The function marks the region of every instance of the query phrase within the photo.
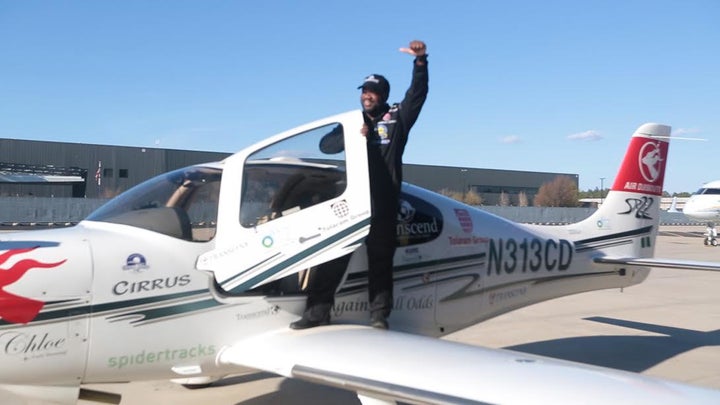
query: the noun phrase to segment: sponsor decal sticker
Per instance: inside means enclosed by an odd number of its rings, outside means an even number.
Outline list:
[[[411,263],[418,262],[422,261],[423,257],[423,256],[420,251],[420,247],[412,247],[408,248],[405,248],[403,252],[403,259],[405,263]]]
[[[323,225],[318,227],[318,230],[322,232],[330,231],[348,223],[350,221],[346,219],[339,222],[333,223],[327,225]]]
[[[383,144],[389,144],[390,142],[388,130],[386,126],[384,125],[377,125],[377,133],[380,138],[380,143]]]
[[[413,205],[405,199],[400,199],[400,206],[398,216],[398,221],[403,222],[410,222],[413,220],[415,213],[415,209]]]
[[[7,356],[22,356],[24,360],[43,358],[47,356],[62,355],[67,353],[66,344],[66,337],[59,337],[50,335],[50,333],[26,333],[15,331],[11,331],[0,334],[0,347],[1,353]]]
[[[123,270],[127,270],[135,272],[142,272],[145,270],[150,269],[145,258],[142,254],[138,253],[134,253],[129,255],[126,260],[126,264],[122,268]]]
[[[342,200],[340,201],[335,203],[331,205],[331,208],[334,215],[339,218],[343,218],[347,216],[349,213],[349,208],[346,200]]]
[[[396,228],[397,241],[399,246],[406,246],[429,242],[437,238],[442,233],[443,219],[441,212],[433,205],[423,200],[411,195],[403,193],[401,196]]]
[[[435,305],[435,300],[433,295],[404,295],[395,297],[393,304],[393,310],[419,311],[432,309]],[[369,306],[367,300],[357,300],[355,301],[346,301],[336,302],[333,307],[333,316],[338,317],[346,313],[369,312]]]
[[[598,228],[605,228],[605,229],[609,228],[610,222],[611,221],[607,218],[602,218],[597,220],[596,224]]]
[[[161,363],[166,363],[204,358],[215,355],[217,352],[214,345],[197,344],[196,346],[182,348],[153,350],[143,350],[138,353],[115,356],[107,359],[107,367],[120,369],[131,366],[142,366],[146,364]]]
[[[635,218],[642,219],[653,219],[649,213],[654,204],[655,200],[651,197],[644,196],[641,198],[629,198],[625,200],[626,205],[627,203],[628,210],[623,212],[619,212],[618,214],[623,215],[629,215],[634,212]]]
[[[366,210],[360,213],[352,214],[351,216],[349,206],[346,200],[341,200],[331,205],[331,210],[335,216],[340,221],[319,225],[317,229],[322,232],[331,231],[339,227],[347,225],[350,221],[354,221],[358,218],[369,215],[369,210]]]
[[[273,246],[274,242],[273,238],[270,236],[265,236],[262,240],[262,245],[267,248],[269,248]]]
[[[489,301],[490,305],[493,305],[509,299],[518,298],[526,295],[527,291],[527,287],[520,287],[507,290],[495,292],[491,292],[489,295]]]
[[[202,256],[199,260],[199,264],[204,265],[211,262],[233,254],[239,250],[247,248],[248,244],[244,241],[229,247],[222,250],[216,250],[206,254]]]
[[[485,237],[481,237],[474,235],[467,236],[448,236],[448,241],[451,246],[469,246],[481,244],[485,244],[489,242],[489,238]]]
[[[279,314],[280,307],[276,305],[272,305],[263,310],[247,313],[242,313],[236,314],[236,320],[249,320],[263,318]]]

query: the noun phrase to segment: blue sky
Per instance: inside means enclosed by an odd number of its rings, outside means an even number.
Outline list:
[[[720,149],[720,2],[714,0],[538,1],[400,1],[378,2],[304,1],[32,1],[0,0],[0,137],[9,138],[233,152],[270,135],[324,116],[359,108],[358,85],[368,73],[382,73],[392,82],[391,101],[399,101],[409,84],[412,57],[397,51],[415,38],[426,41],[430,58],[430,95],[411,135],[404,159],[408,163],[571,173],[579,174],[580,190],[611,185],[631,133],[645,121],[672,125],[674,135],[704,138],[708,141],[676,141],[671,145],[665,187],[668,192],[694,191],[703,183],[720,177],[717,166]]]

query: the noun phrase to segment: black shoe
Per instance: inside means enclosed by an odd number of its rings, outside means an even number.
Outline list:
[[[385,317],[381,314],[380,313],[376,313],[371,315],[370,325],[374,328],[387,330],[389,326],[387,321]]]
[[[311,328],[319,326],[329,325],[330,321],[328,316],[319,320],[313,320],[303,317],[300,320],[293,322],[289,325],[290,329],[299,330]]]

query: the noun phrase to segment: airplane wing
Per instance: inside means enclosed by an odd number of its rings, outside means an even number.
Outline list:
[[[505,350],[486,348],[439,339],[354,325],[332,325],[299,331],[284,329],[246,339],[222,350],[218,357],[221,363],[253,368],[293,378],[355,391],[364,404],[392,403],[396,400],[411,403],[435,404],[482,403],[518,404],[539,403],[566,404],[650,403],[657,404],[720,404],[720,391],[683,384],[633,373]]]
[[[647,258],[609,257],[596,257],[593,261],[599,264],[635,266],[665,268],[688,270],[720,271],[720,262],[714,262],[672,259],[656,258]]]

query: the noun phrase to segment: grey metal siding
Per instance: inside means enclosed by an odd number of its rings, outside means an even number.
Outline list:
[[[403,169],[404,179],[408,182],[438,192],[445,190],[460,192],[475,190],[484,199],[484,205],[498,205],[500,195],[504,192],[509,195],[512,204],[516,204],[519,193],[525,192],[531,204],[534,197],[542,184],[552,181],[558,176],[567,176],[575,181],[576,186],[580,183],[578,174],[562,173],[518,171],[476,168],[406,164]]]
[[[110,198],[156,175],[190,165],[222,160],[231,153],[152,148],[21,140],[0,138],[0,162],[40,165],[53,165],[59,167],[77,167],[87,170],[84,193],[80,196],[90,198]],[[559,175],[566,175],[578,182],[578,174],[518,171],[460,167],[405,164],[404,169],[404,181],[435,191],[447,190],[460,192],[471,190],[478,192],[486,205],[497,205],[502,192],[508,194],[513,205],[518,201],[517,195],[524,191],[531,202],[541,185],[552,180]],[[72,186],[45,184],[40,185],[0,183],[0,196],[73,197]],[[98,162],[102,162],[101,185],[98,186],[95,178]],[[120,177],[121,170],[127,173],[127,177]]]
[[[84,198],[108,198],[116,195],[147,179],[165,172],[194,164],[222,160],[230,153],[195,151],[190,151],[136,147],[21,140],[0,138],[0,162],[62,167],[78,167],[87,170]],[[73,197],[72,185],[0,183],[0,196]],[[98,162],[102,162],[101,185],[97,184],[95,177],[98,166]],[[120,177],[120,170],[127,170],[127,178]]]

